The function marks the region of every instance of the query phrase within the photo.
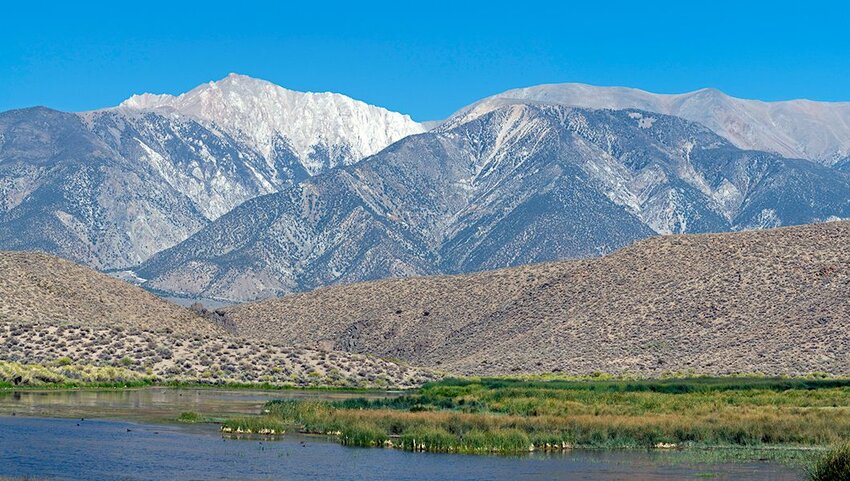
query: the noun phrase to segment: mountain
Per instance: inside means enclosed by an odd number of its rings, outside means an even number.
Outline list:
[[[424,130],[407,117],[336,94],[315,94],[290,91],[263,81],[232,75],[223,80],[205,85],[179,97],[145,95],[132,97],[117,108],[74,114],[37,107],[0,113],[0,249],[41,249],[103,270],[135,266],[154,253],[170,247],[248,199],[278,191],[335,165],[350,164],[403,136]]]
[[[42,108],[35,108],[0,113],[0,247],[4,249],[45,251],[101,269],[137,264],[155,252],[177,243],[209,222],[189,198],[178,191],[142,159],[124,157],[90,130],[81,116]]]
[[[850,102],[819,102],[803,100],[768,102],[735,98],[715,89],[705,89],[683,94],[656,94],[637,89],[620,87],[603,87],[573,83],[543,85],[510,90],[482,100],[461,110],[457,115],[465,118],[487,110],[494,99],[507,99],[553,103],[586,108],[621,109],[635,109],[681,117],[704,125],[742,149],[774,152],[786,157],[808,159],[830,166],[850,154]]]
[[[583,375],[596,372],[656,375],[673,372],[694,372],[704,374],[761,373],[772,375],[823,372],[846,375],[850,372],[850,221],[765,230],[715,234],[659,236],[639,242],[607,256],[584,260],[553,262],[457,276],[430,276],[343,285],[225,308],[225,316],[242,335],[332,349],[371,353],[462,374],[485,375],[560,372]]]
[[[294,156],[303,169],[311,176],[340,165],[349,165],[408,135],[424,132],[425,128],[408,116],[364,103],[336,93],[299,92],[286,89],[269,82],[231,73],[224,79],[206,84],[178,96],[145,94],[133,96],[122,103],[119,108],[131,110],[175,112],[215,126],[244,142],[263,155],[272,166],[279,156]]]
[[[292,188],[246,202],[176,246],[153,256],[136,270],[148,287],[193,296],[240,300],[274,296],[332,284],[401,276],[466,272],[552,260],[604,254],[658,233],[707,232],[770,227],[850,217],[850,176],[823,165],[762,152],[740,150],[705,127],[679,118],[634,110],[589,110],[556,105],[499,100],[501,105],[466,120],[457,117],[426,133],[407,137],[359,163],[307,179]]]
[[[246,339],[229,332],[219,313],[198,312],[169,303],[140,288],[91,269],[51,255],[35,252],[0,252],[0,365],[7,367],[0,375],[0,381],[18,384],[42,384],[48,382],[80,382],[121,383],[138,378],[217,384],[226,383],[272,383],[282,385],[332,385],[352,387],[411,387],[436,378],[432,372],[365,355],[305,348],[267,340]],[[28,374],[26,369],[7,362],[40,365]]]

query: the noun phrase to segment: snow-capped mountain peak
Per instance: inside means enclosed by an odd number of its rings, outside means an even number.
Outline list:
[[[327,92],[315,93],[290,90],[267,81],[232,73],[221,80],[204,84],[178,96],[150,94],[134,95],[119,105],[120,109],[175,111],[220,128],[234,137],[251,145],[272,163],[279,148],[284,145],[296,155],[303,166],[311,175],[341,164],[350,164],[367,156],[408,135],[424,132],[425,128],[406,115],[394,112],[356,100],[341,94]]]

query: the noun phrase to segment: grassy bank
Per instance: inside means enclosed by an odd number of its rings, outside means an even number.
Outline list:
[[[268,403],[266,413],[249,421],[255,429],[268,425],[336,436],[342,444],[357,446],[391,446],[407,450],[469,453],[567,449],[573,447],[612,448],[714,446],[828,446],[850,438],[850,380],[828,379],[703,378],[650,381],[563,381],[494,379],[448,380],[424,386],[418,393],[391,399],[354,399],[336,402],[288,401]],[[233,427],[246,420],[235,420],[225,425]]]
[[[322,384],[300,385],[289,383],[274,383],[264,382],[242,383],[219,380],[163,377],[120,367],[70,363],[60,360],[51,364],[25,364],[14,362],[0,361],[0,390],[45,389],[117,388],[158,387],[204,389],[287,390],[320,390],[350,392],[373,392],[376,388],[339,386]]]
[[[120,367],[75,364],[61,360],[51,365],[33,364],[25,364],[14,362],[0,361],[0,388],[14,388],[27,387],[50,388],[97,387],[135,387],[151,385],[158,380],[155,376]]]

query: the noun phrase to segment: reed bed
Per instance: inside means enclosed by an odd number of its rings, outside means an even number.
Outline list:
[[[654,386],[647,380],[639,390],[622,385],[583,383],[578,386],[563,383],[461,382],[451,381],[426,385],[417,394],[387,399],[353,399],[336,402],[306,401],[273,401],[267,405],[265,414],[254,419],[308,432],[335,436],[342,444],[356,446],[390,446],[407,450],[469,453],[567,449],[575,447],[633,448],[637,447],[666,448],[693,446],[828,446],[850,438],[850,387],[844,382],[810,382],[781,385],[785,380],[759,380],[758,386],[736,386],[736,382],[679,381],[679,386],[668,391],[669,384]]]
[[[850,443],[846,443],[835,447],[814,461],[808,471],[808,476],[811,481],[846,481],[850,480]]]

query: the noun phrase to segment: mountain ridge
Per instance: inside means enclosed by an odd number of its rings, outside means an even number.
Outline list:
[[[425,129],[406,115],[397,113],[333,92],[301,92],[284,88],[267,81],[232,73],[223,79],[206,83],[178,96],[150,94],[133,95],[118,106],[116,110],[161,110],[178,113],[203,121],[212,123],[232,135],[245,141],[268,159],[273,158],[274,144],[280,135],[284,138],[309,174],[314,175],[326,169],[348,164],[372,154],[404,136],[424,132]]]
[[[489,102],[495,99],[509,99],[555,103],[585,108],[636,109],[681,117],[704,125],[742,149],[769,151],[791,158],[801,158],[831,165],[850,154],[850,102],[824,102],[801,99],[771,102],[732,97],[714,88],[706,88],[680,94],[658,94],[630,87],[607,87],[576,83],[556,83],[513,89],[487,97],[461,109],[450,118],[469,115],[470,111],[486,109]]]
[[[32,377],[15,370],[7,381],[16,384],[45,384],[58,382],[64,377],[45,374],[44,366],[82,365],[82,372],[67,371],[67,382],[126,383],[138,377],[150,380],[218,385],[230,383],[288,386],[390,387],[409,388],[437,378],[436,373],[365,355],[325,351],[236,336],[222,320],[220,314],[186,308],[167,302],[140,288],[84,266],[45,253],[0,251],[0,362],[21,363],[43,368]],[[95,366],[108,368],[99,375]],[[126,372],[114,374],[116,366]]]
[[[674,117],[637,111],[588,110],[555,105],[511,103],[464,123],[405,138],[360,163],[309,179],[288,190],[251,200],[172,249],[160,252],[140,267],[138,273],[156,289],[217,298],[247,300],[337,283],[397,276],[465,272],[541,261],[604,254],[656,233],[705,232],[768,227],[850,217],[850,177],[822,165],[761,152],[739,150],[703,126]]]

